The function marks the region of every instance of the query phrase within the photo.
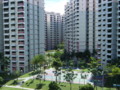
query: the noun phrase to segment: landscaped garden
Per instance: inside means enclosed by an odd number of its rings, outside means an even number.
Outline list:
[[[120,69],[117,65],[117,63],[113,62],[112,64],[105,68],[104,67],[104,72],[103,74],[103,69],[98,68],[102,65],[98,62],[100,62],[100,60],[94,57],[90,57],[94,55],[92,53],[92,55],[87,51],[84,53],[74,53],[70,54],[65,51],[61,50],[53,50],[55,51],[50,51],[48,52],[44,55],[38,55],[34,57],[31,61],[32,69],[33,71],[27,73],[22,75],[23,74],[18,71],[17,71],[12,74],[6,74],[2,75],[1,74],[2,78],[0,78],[0,83],[6,85],[6,86],[0,88],[0,90],[12,90],[16,89],[16,90],[20,90],[26,88],[29,90],[30,88],[33,89],[52,90],[94,90],[94,89],[98,90],[102,90],[103,87],[104,89],[105,90],[116,90],[114,89],[112,84],[115,83],[119,84],[120,83],[119,81],[115,82],[117,81],[113,81],[119,79],[120,73]],[[17,89],[13,86],[20,86],[19,87],[19,89]],[[11,87],[8,89],[7,89],[9,85],[14,87]],[[5,81],[5,80],[7,76],[8,81]],[[90,79],[91,77],[92,81],[91,83]],[[99,77],[101,78],[96,78]],[[104,81],[103,79],[104,76]],[[89,83],[91,84],[86,84]],[[100,83],[102,84],[97,84]]]

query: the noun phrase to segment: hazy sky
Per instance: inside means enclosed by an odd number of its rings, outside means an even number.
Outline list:
[[[45,0],[45,10],[51,12],[51,11],[56,12],[63,14],[64,12],[64,5],[66,5],[66,2],[69,0]]]

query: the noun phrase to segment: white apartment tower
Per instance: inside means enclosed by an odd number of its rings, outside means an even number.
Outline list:
[[[98,59],[99,57],[102,61],[102,64],[105,64],[109,62],[110,60],[118,58],[120,59],[120,0],[98,0],[98,6],[97,19],[97,23],[98,39],[97,47],[98,49]]]
[[[58,44],[62,43],[63,41],[62,33],[63,35],[62,26],[62,16],[58,13],[50,12],[46,12],[45,19],[45,23],[46,27],[45,25],[46,29],[46,50],[51,50],[56,48]]]
[[[69,52],[74,52],[72,51],[79,52],[85,52],[83,51],[88,50],[92,53],[96,48],[96,43],[95,45],[96,38],[95,40],[96,35],[95,28],[95,10],[96,12],[95,5],[95,1],[97,0],[70,0],[65,7],[65,49]]]
[[[18,70],[20,71],[27,72],[29,67],[30,67],[30,61],[35,55],[40,54],[44,54],[45,50],[45,40],[44,23],[44,16],[45,18],[44,11],[44,0],[2,0],[3,8],[2,6],[3,12],[3,27],[4,45],[4,54],[6,57],[10,57],[10,67],[9,67],[11,72]]]

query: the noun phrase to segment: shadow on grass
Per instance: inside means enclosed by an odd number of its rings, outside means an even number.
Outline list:
[[[61,85],[63,84],[59,85],[62,87],[66,87],[66,85]]]
[[[27,86],[31,86],[29,85],[32,84],[34,81],[34,79],[32,80],[28,83],[26,83]]]
[[[42,84],[37,84],[35,90],[39,89],[43,89],[41,88],[46,84],[44,84],[40,83]]]
[[[29,74],[30,76],[35,75],[40,73],[40,71],[34,71]]]

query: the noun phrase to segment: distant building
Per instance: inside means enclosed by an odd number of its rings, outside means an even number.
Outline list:
[[[62,24],[62,20],[63,20],[61,15],[58,13],[50,12],[46,12],[45,19],[46,34],[46,50],[51,50],[55,49],[58,45],[59,44],[63,42],[63,30],[62,27],[63,29]]]
[[[96,37],[95,24],[96,26],[95,20],[96,18],[95,14],[96,8],[95,8],[96,6],[95,1],[97,0],[71,0],[66,4],[65,9],[65,49],[69,52],[84,52],[85,50],[89,50],[92,54],[93,52],[96,48]]]

